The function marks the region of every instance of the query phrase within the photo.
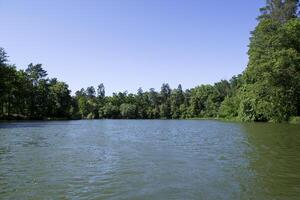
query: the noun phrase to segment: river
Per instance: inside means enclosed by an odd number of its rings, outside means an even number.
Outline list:
[[[74,121],[20,122],[0,123],[0,199],[140,199],[202,199],[206,200],[223,199],[300,199],[300,125],[260,123],[236,123],[204,120],[81,120]]]

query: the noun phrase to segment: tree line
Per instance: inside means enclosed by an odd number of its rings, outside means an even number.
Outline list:
[[[289,120],[293,116],[300,116],[300,22],[298,10],[299,6],[299,0],[267,0],[265,7],[261,8],[261,14],[258,18],[258,25],[251,34],[248,54],[250,59],[248,65],[243,73],[233,77],[229,80],[222,80],[212,85],[201,85],[191,89],[183,90],[181,85],[172,89],[167,83],[163,83],[159,92],[152,88],[146,92],[139,88],[136,94],[124,92],[113,93],[110,97],[105,95],[105,88],[103,84],[99,84],[96,88],[92,86],[77,91],[73,97],[67,84],[54,78],[49,78],[47,73],[40,64],[29,64],[25,70],[17,70],[16,66],[9,64],[7,55],[4,49],[0,47],[0,119],[54,119],[59,118],[76,119],[170,119],[205,118],[224,118],[242,121],[269,121],[280,122]]]

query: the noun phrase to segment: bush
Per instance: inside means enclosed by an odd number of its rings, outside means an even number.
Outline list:
[[[300,126],[300,116],[292,116],[294,117],[290,117],[289,122],[289,123],[294,124],[299,124]]]

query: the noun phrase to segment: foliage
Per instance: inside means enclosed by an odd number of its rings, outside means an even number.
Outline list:
[[[120,108],[120,112],[122,117],[128,119],[133,119],[137,117],[136,115],[136,111],[137,111],[136,105],[124,103],[122,104],[121,104]]]
[[[35,65],[31,63],[25,71],[21,70],[18,71],[15,66],[7,64],[6,54],[2,48],[1,53],[1,62],[0,73],[1,77],[0,82],[0,118],[5,119],[33,119],[56,118],[70,118],[72,114],[70,111],[72,106],[72,100],[68,86],[66,83],[57,81],[56,79],[51,79],[47,78],[47,72],[43,69],[41,64]]]
[[[288,120],[290,116],[299,115],[300,109],[299,105],[300,63],[300,19],[295,17],[296,13],[285,15],[282,10],[278,11],[275,5],[273,12],[280,12],[283,17],[271,17],[261,19],[258,25],[252,35],[249,47],[249,64],[243,75],[245,82],[240,92],[240,96],[239,119],[247,121],[274,121],[279,122]],[[274,15],[272,12],[268,15]],[[290,3],[293,1],[286,1]]]
[[[289,123],[294,124],[300,124],[300,117],[298,117],[292,116],[294,117],[290,117]]]

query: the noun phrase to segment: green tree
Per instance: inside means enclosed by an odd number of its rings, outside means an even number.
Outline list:
[[[137,92],[136,98],[135,103],[136,101],[137,111],[137,117],[141,119],[146,119],[150,117],[147,114],[147,109],[149,109],[150,105],[149,99],[148,97],[148,93],[144,93],[142,89],[143,88],[139,88]]]
[[[8,61],[8,57],[6,51],[5,52],[4,48],[0,47],[0,67],[1,67],[5,66],[7,61]]]
[[[262,14],[257,18],[262,20],[267,19],[269,19],[277,21],[281,23],[285,23],[291,19],[296,18],[297,16],[297,12],[299,4],[299,0],[266,0],[266,6],[260,9],[260,10]]]
[[[105,98],[105,88],[103,83],[102,82],[99,86],[98,84],[97,93],[97,97],[101,100]]]
[[[63,82],[56,82],[52,83],[49,89],[50,89],[50,97],[54,105],[51,110],[51,115],[54,117],[62,118],[65,117],[70,117],[70,112],[72,100],[70,95],[70,91],[67,84]]]
[[[171,116],[173,119],[177,119],[180,118],[182,113],[181,112],[180,107],[184,102],[184,92],[183,92],[181,84],[179,84],[177,89],[172,90],[171,95],[171,112]]]
[[[89,98],[94,98],[96,94],[95,89],[93,86],[91,86],[86,89],[86,93]]]
[[[120,114],[119,107],[111,104],[112,103],[110,103],[106,104],[103,108],[103,113],[104,117],[109,119],[110,118],[114,119],[119,118],[120,118]]]
[[[251,41],[249,47],[249,63],[244,75],[245,84],[241,89],[240,95],[241,99],[239,109],[239,116],[241,120],[262,121],[285,121],[291,116],[299,114],[299,92],[300,40],[300,22],[299,18],[295,18],[296,15],[295,8],[292,15],[291,10],[287,11],[284,8],[288,2],[291,3],[292,1],[282,2],[280,14],[277,14],[279,8],[273,8],[268,15],[279,15],[282,17],[271,17],[261,19],[256,29],[252,33]],[[299,2],[293,2],[294,5]]]
[[[137,112],[137,108],[136,105],[124,103],[122,105],[121,103],[120,110],[120,111],[122,118],[129,119],[133,119],[137,117],[136,112]]]
[[[39,64],[33,65],[33,63],[31,63],[27,66],[29,67],[24,71],[28,74],[29,79],[31,80],[33,85],[37,85],[39,80],[43,79],[44,78],[48,75],[46,71],[42,68],[42,64]]]

